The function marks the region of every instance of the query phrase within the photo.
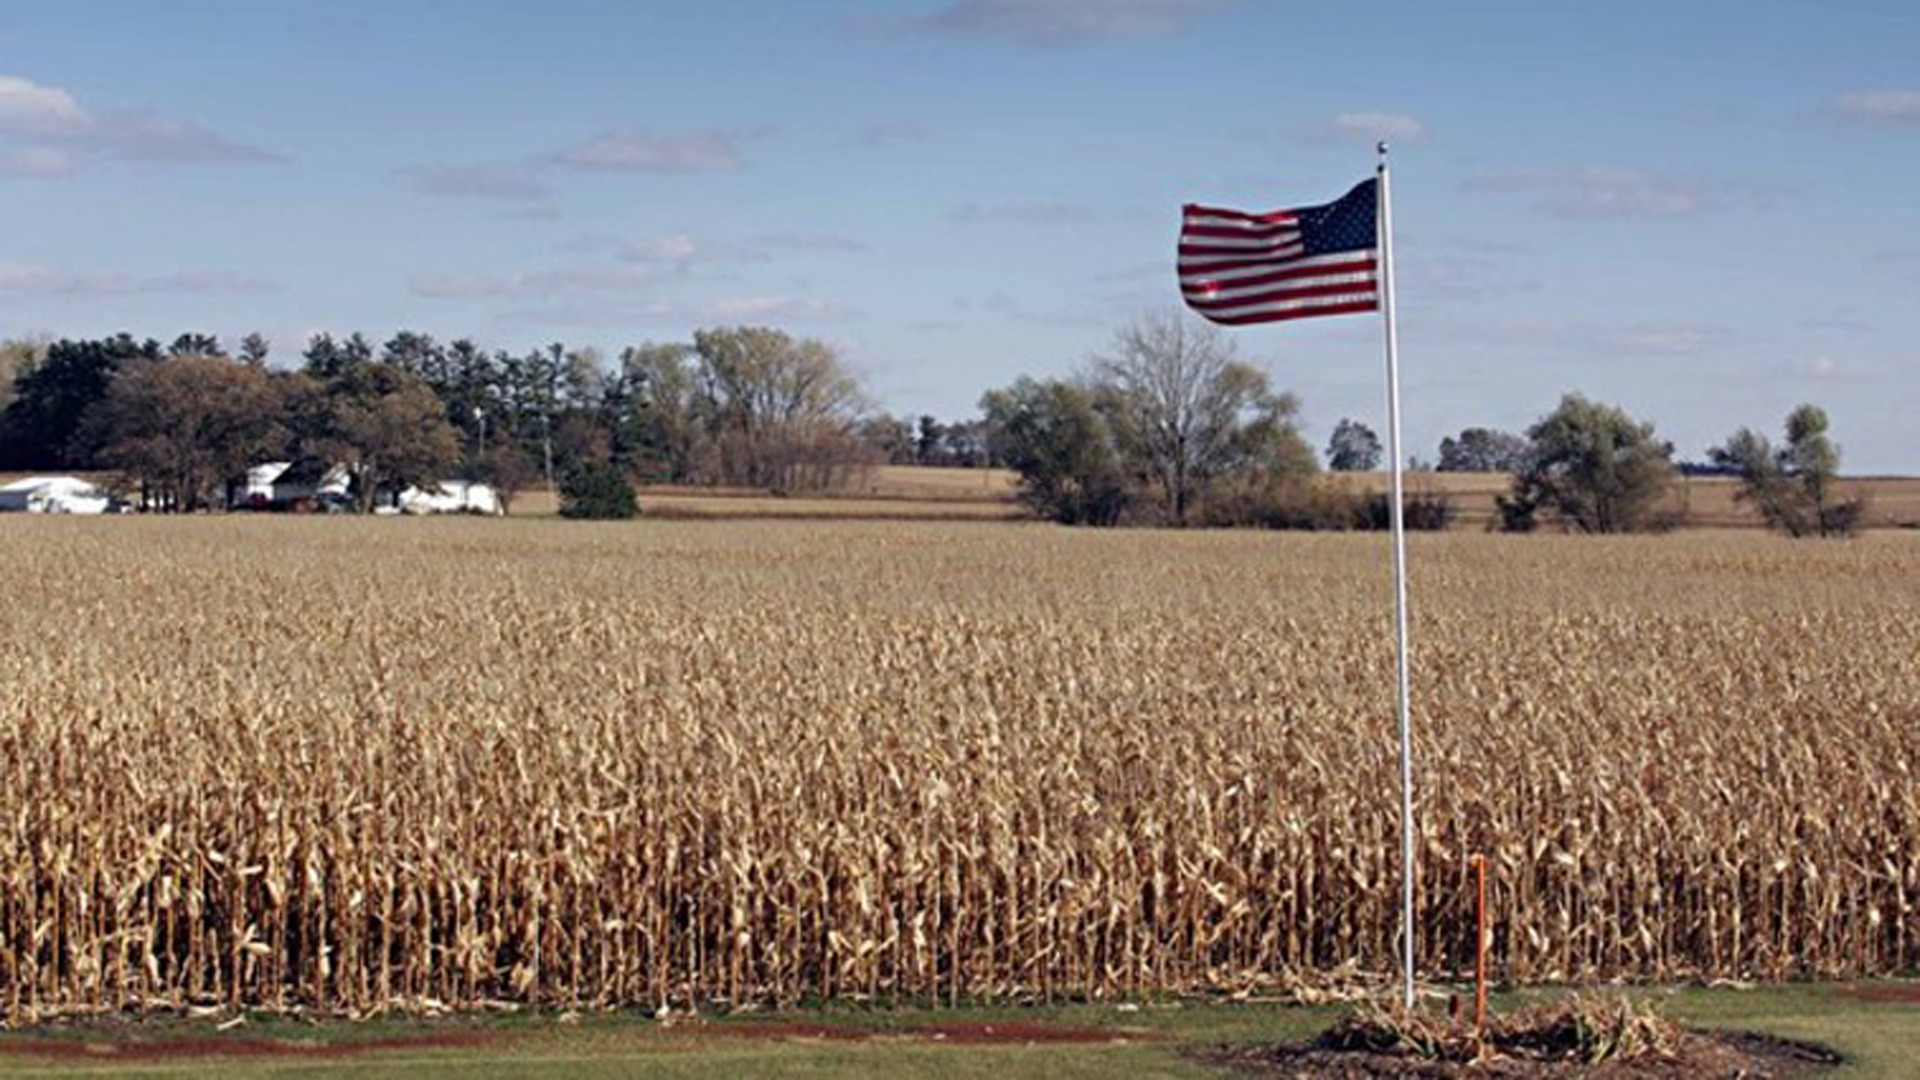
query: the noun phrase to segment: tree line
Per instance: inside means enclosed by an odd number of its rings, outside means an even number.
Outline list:
[[[551,484],[596,470],[643,482],[736,485],[787,490],[829,489],[875,457],[859,429],[868,401],[832,347],[764,327],[702,329],[686,343],[650,343],[626,348],[610,363],[596,350],[553,345],[521,354],[483,349],[467,338],[443,344],[428,335],[403,330],[377,349],[363,336],[315,335],[292,368],[269,368],[270,343],[250,334],[233,354],[208,334],[183,334],[168,346],[122,334],[102,339],[8,344],[0,356],[0,470],[114,470],[125,476],[151,508],[189,510],[227,503],[249,467],[272,460],[315,461],[345,468],[362,509],[408,486],[458,475],[493,484],[506,497],[536,481]]]
[[[632,483],[739,486],[788,492],[843,488],[872,465],[1006,466],[1020,473],[1020,497],[1037,515],[1068,524],[1384,528],[1391,514],[1385,496],[1319,482],[1320,463],[1298,428],[1300,401],[1237,355],[1233,341],[1211,325],[1172,312],[1136,319],[1071,377],[1019,380],[982,396],[979,416],[952,422],[879,413],[833,347],[762,326],[697,330],[691,340],[624,347],[616,357],[556,343],[519,354],[402,330],[377,348],[361,334],[310,338],[296,366],[269,367],[270,342],[249,334],[231,354],[213,335],[183,333],[168,346],[122,334],[103,339],[0,343],[0,470],[115,470],[151,509],[188,510],[232,504],[250,466],[282,460],[344,468],[359,509],[409,487],[457,476],[494,485],[503,502],[533,483],[577,490],[579,512],[630,515]],[[1674,463],[1672,445],[1621,409],[1571,394],[1522,434],[1472,426],[1440,442],[1436,470],[1510,474],[1511,490],[1498,499],[1497,527],[1607,533],[1671,527],[1661,501],[1679,471],[1708,469],[1740,478],[1742,496],[1772,527],[1794,536],[1851,535],[1865,506],[1836,492],[1839,457],[1823,410],[1804,404],[1787,418],[1783,445],[1741,427],[1702,464]],[[1324,452],[1336,473],[1379,468],[1381,441],[1363,422],[1343,417]],[[1409,495],[1405,519],[1415,528],[1447,528],[1454,514],[1443,492]]]
[[[1385,495],[1316,482],[1317,460],[1297,429],[1298,399],[1274,389],[1263,372],[1237,359],[1231,339],[1209,325],[1171,313],[1137,321],[1117,334],[1110,349],[1068,379],[1019,380],[982,398],[992,452],[1021,474],[1021,496],[1038,515],[1069,524],[1251,525],[1313,529],[1385,528],[1392,510]],[[1582,533],[1653,532],[1679,524],[1662,502],[1680,471],[1672,444],[1622,409],[1570,393],[1521,435],[1475,426],[1441,440],[1438,463],[1414,468],[1510,474],[1512,488],[1498,499],[1495,527],[1520,533],[1547,525]],[[1744,427],[1709,452],[1710,468],[1740,479],[1738,498],[1754,507],[1769,527],[1794,536],[1851,536],[1863,521],[1864,501],[1841,496],[1835,487],[1840,457],[1823,410],[1804,404],[1790,413],[1781,447]],[[1375,470],[1383,458],[1379,437],[1350,417],[1338,422],[1324,454],[1334,472]],[[1410,528],[1445,529],[1454,517],[1444,492],[1419,491],[1406,496],[1405,518]]]

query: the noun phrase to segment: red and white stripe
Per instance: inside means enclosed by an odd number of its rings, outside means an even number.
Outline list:
[[[1377,250],[1352,251],[1305,257],[1296,217],[1291,211],[1256,214],[1189,204],[1185,209],[1178,254],[1179,283],[1186,302],[1212,322],[1233,325],[1375,310],[1379,307]]]

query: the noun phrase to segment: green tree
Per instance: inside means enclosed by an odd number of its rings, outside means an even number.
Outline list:
[[[556,344],[547,349],[536,349],[518,357],[504,354],[500,356],[501,395],[507,422],[504,426],[536,462],[549,489],[553,489],[557,477],[553,452],[553,437],[562,403],[565,370],[563,348]]]
[[[923,415],[918,419],[915,438],[915,459],[919,465],[935,465],[944,464],[946,429],[933,415]]]
[[[500,373],[493,356],[469,339],[461,338],[446,346],[443,366],[437,378],[429,376],[426,381],[442,402],[449,421],[458,431],[470,472],[476,472],[493,449],[507,442],[506,429],[500,424],[504,413],[499,400]]]
[[[882,413],[862,419],[857,427],[858,438],[889,465],[909,465],[920,463],[918,444],[913,428],[905,420],[890,414]]]
[[[292,395],[292,412],[303,453],[345,466],[352,475],[354,489],[362,511],[371,510],[380,494],[395,495],[409,486],[423,486],[439,480],[462,460],[457,434],[447,420],[443,403],[419,377],[391,364],[359,360],[340,370],[334,378],[323,381],[307,376],[304,386]]]
[[[1550,509],[1569,527],[1587,533],[1614,533],[1644,530],[1657,524],[1652,511],[1673,480],[1672,445],[1657,438],[1652,425],[1636,421],[1619,407],[1592,402],[1580,394],[1568,394],[1555,410],[1528,429],[1527,468],[1515,478],[1513,493],[1500,504],[1509,529],[1530,529],[1535,512]]]
[[[216,336],[192,332],[188,332],[178,336],[168,348],[167,355],[174,357],[198,356],[226,357],[225,352]]]
[[[1344,417],[1336,426],[1327,448],[1328,469],[1339,472],[1369,471],[1379,467],[1383,453],[1380,439],[1367,425]]]
[[[1438,472],[1503,472],[1516,474],[1524,470],[1528,448],[1527,440],[1519,435],[1482,427],[1470,427],[1461,431],[1458,436],[1443,438],[1439,448]]]
[[[431,335],[401,329],[381,347],[380,362],[393,365],[417,377],[432,386],[445,381],[447,351]]]
[[[1742,485],[1739,498],[1754,505],[1770,528],[1796,538],[1849,536],[1857,532],[1865,509],[1864,500],[1842,498],[1835,490],[1841,452],[1828,436],[1829,420],[1823,409],[1804,403],[1793,410],[1786,419],[1786,445],[1776,450],[1765,437],[1744,427],[1708,453],[1714,463],[1734,470]]]
[[[702,415],[703,397],[690,346],[650,343],[623,349],[614,383],[615,409],[615,456],[648,480],[687,484],[700,479],[707,444]]]
[[[1087,389],[1065,381],[1022,378],[1007,388],[988,392],[981,401],[995,456],[1021,474],[1020,497],[1035,513],[1065,524],[1114,525],[1120,521],[1130,499],[1112,431]]]
[[[224,488],[228,494],[250,466],[282,454],[286,445],[285,404],[279,383],[263,369],[221,356],[188,354],[159,359],[140,357],[128,361],[115,376],[104,398],[89,409],[83,423],[91,440],[100,446],[99,460],[139,486],[151,508],[188,512],[215,504]]]
[[[98,443],[81,425],[86,411],[104,398],[113,379],[124,363],[140,358],[156,359],[161,355],[160,345],[154,340],[137,341],[125,333],[111,338],[95,340],[60,340],[48,346],[43,357],[15,380],[13,397],[0,415],[0,469],[88,469],[95,466]]]
[[[255,366],[264,366],[270,354],[271,344],[265,336],[257,332],[246,334],[241,343],[240,359]]]
[[[374,359],[372,347],[359,332],[354,333],[344,342],[336,340],[330,333],[321,332],[310,338],[303,356],[303,372],[324,383],[339,378],[352,366]]]
[[[585,464],[569,472],[560,489],[560,515],[565,518],[596,520],[621,520],[634,518],[639,511],[636,495],[628,478],[616,467],[608,463]]]

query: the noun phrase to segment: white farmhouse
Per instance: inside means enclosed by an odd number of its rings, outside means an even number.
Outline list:
[[[238,498],[238,505],[263,507],[284,506],[299,500],[312,500],[324,496],[346,496],[350,487],[350,478],[345,466],[327,466],[320,462],[310,460],[298,463],[284,461],[263,463],[249,468],[245,485]]]

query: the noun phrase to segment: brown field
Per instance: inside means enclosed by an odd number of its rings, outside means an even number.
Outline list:
[[[864,471],[842,490],[820,494],[780,496],[761,489],[650,485],[639,488],[642,515],[667,519],[740,518],[958,521],[971,520],[1012,520],[1027,516],[1015,499],[1018,475],[1010,470],[883,466]],[[512,503],[512,514],[521,517],[551,516],[558,511],[556,494],[537,487],[520,493]]]
[[[1019,518],[1024,512],[1015,499],[1019,476],[1012,471],[888,466],[875,469],[844,491],[822,496],[779,498],[757,491],[717,491],[713,489],[655,487],[642,490],[643,511],[678,518],[708,517],[845,518],[947,520]],[[1736,499],[1738,482],[1725,478],[1681,478],[1659,509],[1685,528],[1759,528],[1762,522],[1754,511]],[[1496,518],[1495,497],[1511,490],[1509,475],[1418,472],[1404,478],[1409,491],[1449,493],[1458,511],[1458,529],[1484,529]],[[1867,498],[1867,528],[1920,527],[1920,478],[1879,477],[1843,479],[1839,488],[1845,496]],[[1363,491],[1385,491],[1389,482],[1386,473],[1326,474],[1322,482]],[[552,513],[556,502],[545,492],[530,492],[516,506],[517,514]]]
[[[1739,484],[1731,478],[1697,477],[1679,479],[1659,508],[1684,527],[1723,528],[1759,528],[1763,522],[1753,510],[1736,500]],[[1496,515],[1494,498],[1509,492],[1512,478],[1507,474],[1417,472],[1406,474],[1405,483],[1410,492],[1444,492],[1454,497],[1460,527],[1485,527]],[[1838,488],[1845,497],[1865,497],[1868,503],[1865,521],[1867,528],[1920,527],[1920,478],[1843,478]],[[1327,482],[1348,485],[1362,491],[1385,491],[1390,483],[1386,472],[1356,474],[1328,474]]]
[[[228,516],[91,520],[0,518],[0,1007],[11,1021],[65,1010],[218,1004],[350,1010],[506,1001],[593,1005],[855,997],[943,999],[1287,988],[1391,971],[1397,918],[1395,761],[1385,544],[1379,536],[1069,531],[1033,524],[305,519]],[[1634,539],[1457,535],[1412,538],[1420,776],[1419,954],[1427,976],[1457,973],[1471,955],[1468,856],[1491,856],[1495,971],[1511,980],[1839,977],[1910,971],[1920,956],[1920,654],[1920,535],[1887,532],[1846,543],[1791,542],[1748,530]]]
[[[1019,475],[1011,470],[886,466],[868,470],[841,491],[784,497],[759,489],[651,485],[640,488],[642,514],[675,520],[764,518],[777,520],[974,521],[1018,520],[1029,516],[1016,499]],[[1759,528],[1759,516],[1736,500],[1737,482],[1723,478],[1692,478],[1679,480],[1661,509],[1684,527]],[[1420,472],[1405,477],[1409,492],[1448,492],[1457,510],[1456,530],[1485,529],[1495,517],[1495,497],[1510,490],[1509,475]],[[1843,479],[1841,492],[1868,499],[1867,528],[1920,528],[1920,478],[1877,477]],[[547,517],[557,514],[556,494],[536,486],[518,494],[511,509],[516,517]],[[1386,491],[1386,473],[1325,474],[1322,482],[1361,491]],[[113,478],[106,474],[79,474],[102,484]],[[0,474],[1,485],[26,474]]]

